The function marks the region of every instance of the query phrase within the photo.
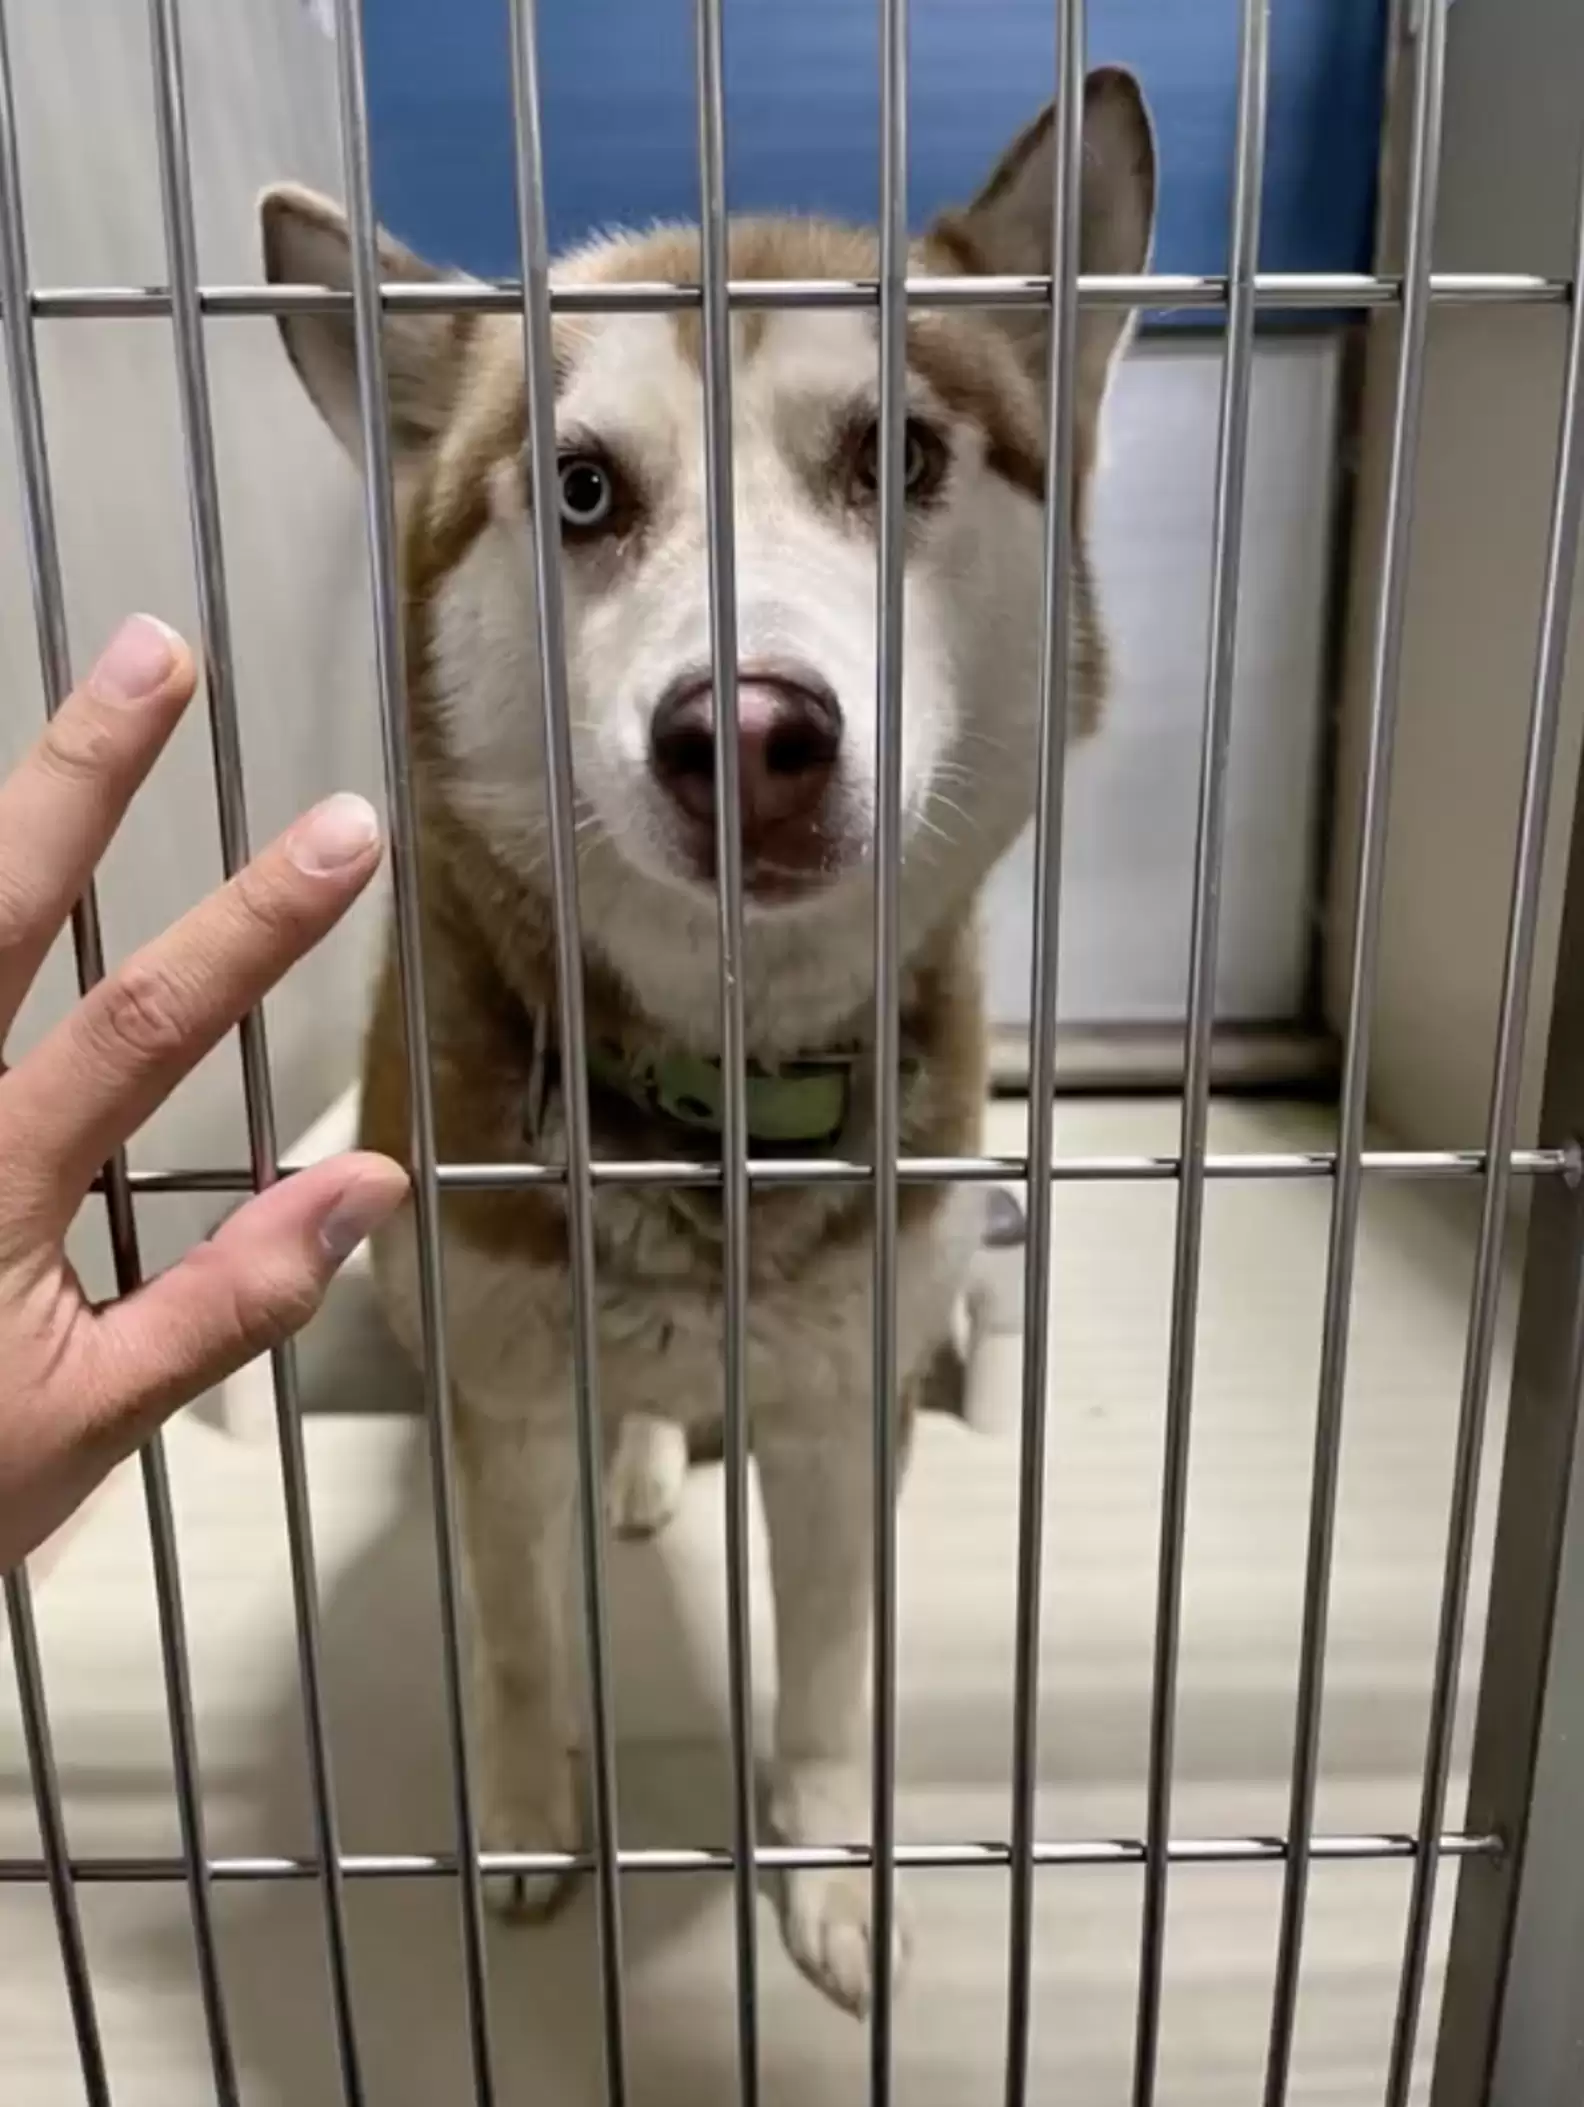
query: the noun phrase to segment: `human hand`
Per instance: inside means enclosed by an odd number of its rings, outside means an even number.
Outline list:
[[[95,1309],[85,1297],[63,1247],[69,1224],[101,1166],[238,1019],[332,928],[371,878],[381,854],[375,813],[362,799],[342,795],[317,806],[220,890],[116,969],[10,1071],[0,1058],[0,1572],[18,1563],[167,1415],[308,1320],[341,1262],[406,1196],[404,1172],[379,1155],[344,1155],[280,1182],[249,1202],[170,1270],[125,1299]],[[49,948],[195,689],[194,661],[181,640],[145,616],[130,620],[0,792],[0,1050]]]

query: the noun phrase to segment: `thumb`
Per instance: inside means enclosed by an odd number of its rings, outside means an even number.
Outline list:
[[[108,1306],[95,1316],[82,1394],[102,1433],[124,1422],[130,1448],[159,1420],[301,1328],[317,1310],[335,1273],[358,1245],[402,1204],[409,1190],[405,1172],[383,1156],[351,1153],[298,1173],[255,1197],[177,1264],[131,1296]]]

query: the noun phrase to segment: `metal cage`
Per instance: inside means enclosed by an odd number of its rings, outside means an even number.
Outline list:
[[[897,1867],[1000,1867],[1009,1871],[1004,2099],[1030,2098],[1031,1944],[1035,1883],[1065,1867],[1142,1868],[1142,1909],[1132,2099],[1155,2098],[1169,1884],[1175,1871],[1208,1863],[1284,1868],[1264,2097],[1287,2099],[1311,1868],[1342,1861],[1402,1860],[1412,1869],[1386,2101],[1409,2098],[1433,1915],[1443,1869],[1458,1880],[1436,2083],[1437,2107],[1575,2096],[1584,2071],[1576,1946],[1569,1985],[1546,1944],[1577,1919],[1579,1781],[1567,1770],[1564,1669],[1580,1662],[1584,1579],[1573,1439],[1584,1352],[1584,802],[1576,809],[1540,1147],[1517,1147],[1520,1065],[1535,950],[1545,815],[1554,782],[1567,624],[1584,505],[1584,251],[1568,278],[1432,271],[1449,0],[1427,0],[1412,31],[1411,129],[1401,272],[1368,276],[1262,274],[1257,268],[1267,81],[1268,0],[1243,0],[1231,255],[1225,276],[1080,279],[1077,272],[1078,128],[1085,51],[1083,0],[1057,0],[1057,234],[1049,278],[910,280],[907,275],[907,0],[880,0],[882,134],[880,279],[875,283],[730,283],[727,275],[722,0],[696,0],[702,283],[551,291],[533,0],[510,0],[521,281],[480,287],[381,285],[370,175],[361,0],[334,0],[368,529],[403,1016],[414,1058],[410,1095],[455,1845],[443,1853],[354,1855],[343,1850],[326,1728],[313,1542],[295,1363],[290,1347],[272,1357],[316,1837],[311,1857],[212,1857],[207,1845],[176,1533],[161,1442],[141,1456],[159,1611],[181,1851],[172,1858],[83,1857],[70,1848],[27,1574],[5,1579],[14,1666],[43,1852],[0,1863],[0,1883],[46,1883],[90,2107],[112,2098],[77,1890],[86,1882],[180,1882],[186,1889],[216,2100],[242,2098],[213,1921],[217,1882],[307,1881],[322,1900],[341,2082],[346,2102],[367,2099],[349,1957],[348,1883],[430,1876],[454,1884],[463,1937],[473,2098],[498,2097],[482,1932],[481,1876],[574,1868],[591,1878],[597,1903],[605,2096],[614,2107],[634,2094],[625,2027],[618,1878],[629,1873],[729,1875],[735,1888],[738,2097],[761,2097],[756,1963],[756,1873],[794,1863],[872,1867],[877,1942],[887,1950]],[[1016,305],[1050,309],[1049,488],[1061,498],[1071,485],[1071,352],[1080,304],[1205,310],[1225,317],[1208,668],[1180,1144],[1171,1155],[1053,1158],[1069,505],[1047,505],[1028,1157],[901,1159],[897,1148],[903,388],[906,313],[915,306]],[[757,1185],[819,1179],[873,1185],[875,1395],[895,1392],[896,1202],[906,1181],[1028,1181],[1012,1823],[1005,1839],[899,1845],[894,1820],[897,1652],[893,1416],[875,1412],[875,1697],[873,1839],[802,1851],[762,1843],[757,1834],[747,1599],[748,1448],[743,1412],[749,1197]],[[573,848],[573,781],[555,546],[551,312],[697,310],[702,318],[717,722],[720,992],[726,1082],[723,1161],[591,1163]],[[744,937],[737,796],[730,315],[754,307],[854,307],[878,312],[882,379],[875,1161],[786,1164],[748,1156],[739,957]],[[566,1169],[437,1163],[416,911],[417,855],[405,710],[381,306],[520,313],[525,333],[569,1154]],[[1400,314],[1335,1150],[1213,1155],[1208,1148],[1215,959],[1255,321],[1266,310],[1391,309]],[[1557,304],[1569,313],[1562,410],[1493,1075],[1483,1148],[1384,1152],[1365,1148],[1365,1114],[1404,607],[1430,306]],[[565,1186],[571,1232],[576,1400],[593,1744],[591,1849],[481,1858],[463,1693],[439,1196],[458,1187]],[[732,1793],[730,1847],[633,1849],[618,1832],[602,1547],[591,1196],[598,1184],[720,1185],[726,1221],[725,1409]],[[1319,1179],[1332,1188],[1294,1752],[1286,1828],[1278,1835],[1183,1836],[1173,1826],[1173,1762],[1202,1230],[1208,1180]],[[1148,1821],[1142,1836],[1066,1842],[1038,1834],[1034,1815],[1053,1202],[1059,1181],[1164,1181],[1175,1185],[1176,1222],[1149,1749]],[[1443,1593],[1418,1823],[1412,1833],[1318,1834],[1314,1825],[1352,1286],[1365,1181],[1463,1178],[1479,1186],[1480,1224],[1458,1417]],[[321,287],[259,288],[200,284],[178,0],[148,0],[169,283],[158,288],[40,286],[28,274],[16,106],[0,3],[0,305],[46,703],[72,682],[61,563],[35,335],[44,318],[141,318],[174,333],[223,853],[228,872],[249,852],[205,321],[349,304]],[[1446,1823],[1458,1674],[1503,1256],[1515,1188],[1533,1196],[1469,1814],[1461,1830]],[[102,1179],[117,1276],[123,1292],[141,1279],[138,1203],[147,1193],[242,1193],[281,1175],[263,1020],[240,1033],[250,1159],[245,1167],[132,1171],[115,1160]],[[880,1970],[870,2021],[869,2098],[893,2098],[891,1978]],[[73,922],[80,983],[105,968],[91,892]]]

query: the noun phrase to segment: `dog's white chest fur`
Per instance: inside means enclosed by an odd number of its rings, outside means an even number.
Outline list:
[[[660,1231],[633,1231],[615,1194],[604,1194],[596,1210],[630,1231],[621,1244],[637,1266],[598,1276],[595,1296],[601,1409],[612,1433],[626,1413],[641,1412],[692,1428],[717,1424],[722,1414],[722,1297],[718,1285],[700,1286],[689,1274],[684,1245]],[[861,1414],[870,1393],[873,1357],[873,1245],[863,1237],[821,1251],[786,1284],[757,1283],[746,1309],[750,1414],[756,1426],[785,1420],[815,1429],[833,1415]],[[510,1258],[489,1256],[453,1238],[445,1245],[445,1286],[453,1368],[475,1407],[509,1422],[565,1421],[572,1341],[568,1276]],[[923,1224],[904,1231],[900,1240],[896,1318],[897,1366],[910,1373],[940,1341],[983,1231],[983,1202],[971,1187],[959,1187]],[[404,1223],[376,1245],[376,1269],[386,1307],[412,1351],[420,1350],[416,1245]]]

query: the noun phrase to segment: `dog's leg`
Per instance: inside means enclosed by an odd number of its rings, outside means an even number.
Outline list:
[[[575,1513],[576,1455],[570,1429],[470,1410],[464,1400],[457,1414],[459,1474],[474,1624],[471,1668],[479,1753],[481,1847],[487,1851],[575,1850],[581,1840],[574,1725],[568,1684],[567,1581]],[[553,1906],[567,1885],[565,1875],[502,1875],[486,1884],[490,1903],[506,1915],[541,1916]]]
[[[872,1481],[866,1414],[855,1411],[840,1428],[768,1428],[755,1443],[771,1557],[779,1674],[771,1817],[782,1839],[792,1845],[847,1843],[865,1838],[870,1831],[868,1693],[871,1631]],[[793,1959],[834,2001],[861,2017],[871,2002],[875,1962],[871,1950],[871,1875],[866,1868],[791,1871],[785,1887],[785,1932]],[[906,1950],[906,1922],[898,1907],[891,1965],[899,1974]]]
[[[642,1411],[629,1412],[621,1420],[606,1473],[606,1508],[612,1530],[621,1537],[644,1538],[658,1534],[675,1515],[684,1491],[689,1462],[687,1433],[681,1425]]]

